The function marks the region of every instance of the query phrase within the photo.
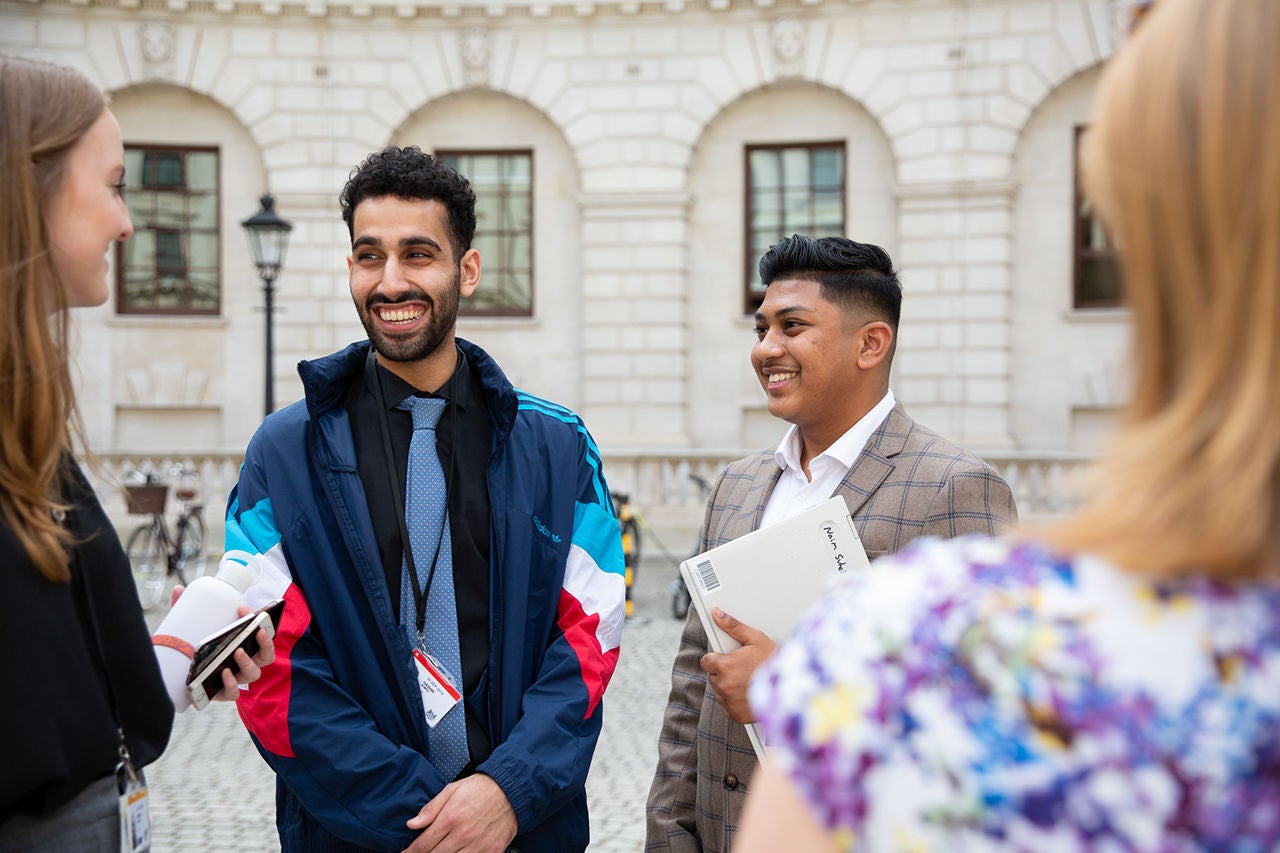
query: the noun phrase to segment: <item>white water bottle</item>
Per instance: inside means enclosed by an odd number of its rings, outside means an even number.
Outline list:
[[[200,576],[192,581],[158,627],[152,638],[166,688],[177,711],[183,711],[191,704],[186,681],[195,649],[202,640],[238,619],[238,608],[246,603],[245,591],[262,575],[255,556],[243,551],[233,550],[223,554],[216,576]]]

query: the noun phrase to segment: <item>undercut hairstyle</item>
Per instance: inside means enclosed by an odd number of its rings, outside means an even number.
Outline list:
[[[445,163],[415,146],[405,147],[390,146],[379,152],[372,154],[352,171],[340,195],[341,214],[354,240],[353,212],[362,201],[375,198],[390,197],[411,201],[438,201],[445,207],[456,260],[460,262],[462,255],[470,249],[476,228],[476,197],[467,179]]]
[[[107,109],[104,93],[81,73],[68,67],[11,56],[0,56],[0,199],[0,519],[44,577],[57,582],[69,581],[68,549],[73,537],[56,518],[66,509],[58,490],[74,445],[83,447],[83,431],[76,406],[68,356],[68,308],[65,287],[52,260],[52,242],[46,218],[50,204],[62,186],[70,152]]]
[[[798,234],[775,243],[762,257],[758,265],[761,283],[767,288],[776,279],[791,278],[819,282],[821,296],[847,313],[872,316],[889,324],[896,336],[900,317],[902,289],[888,253],[879,246],[839,237],[815,238]]]

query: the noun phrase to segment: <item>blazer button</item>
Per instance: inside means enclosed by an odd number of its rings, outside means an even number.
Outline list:
[[[725,789],[732,791],[737,789],[739,786],[739,781],[737,776],[733,774],[729,774],[724,777],[723,782]]]

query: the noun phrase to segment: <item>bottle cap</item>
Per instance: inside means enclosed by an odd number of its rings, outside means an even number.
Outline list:
[[[257,562],[258,558],[250,553],[239,550],[226,551],[222,558],[216,577],[220,580],[227,583],[243,594],[261,575],[261,568]]]

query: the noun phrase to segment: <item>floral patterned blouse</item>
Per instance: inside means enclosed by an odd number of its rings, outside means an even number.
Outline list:
[[[1037,544],[972,537],[950,542],[924,540],[841,585],[809,614],[752,682],[750,699],[761,721],[772,760],[789,776],[842,849],[889,851],[948,850],[1103,851],[1280,850],[1280,585],[1229,586],[1200,580],[1154,584],[1124,573],[1094,556],[1065,557]]]

